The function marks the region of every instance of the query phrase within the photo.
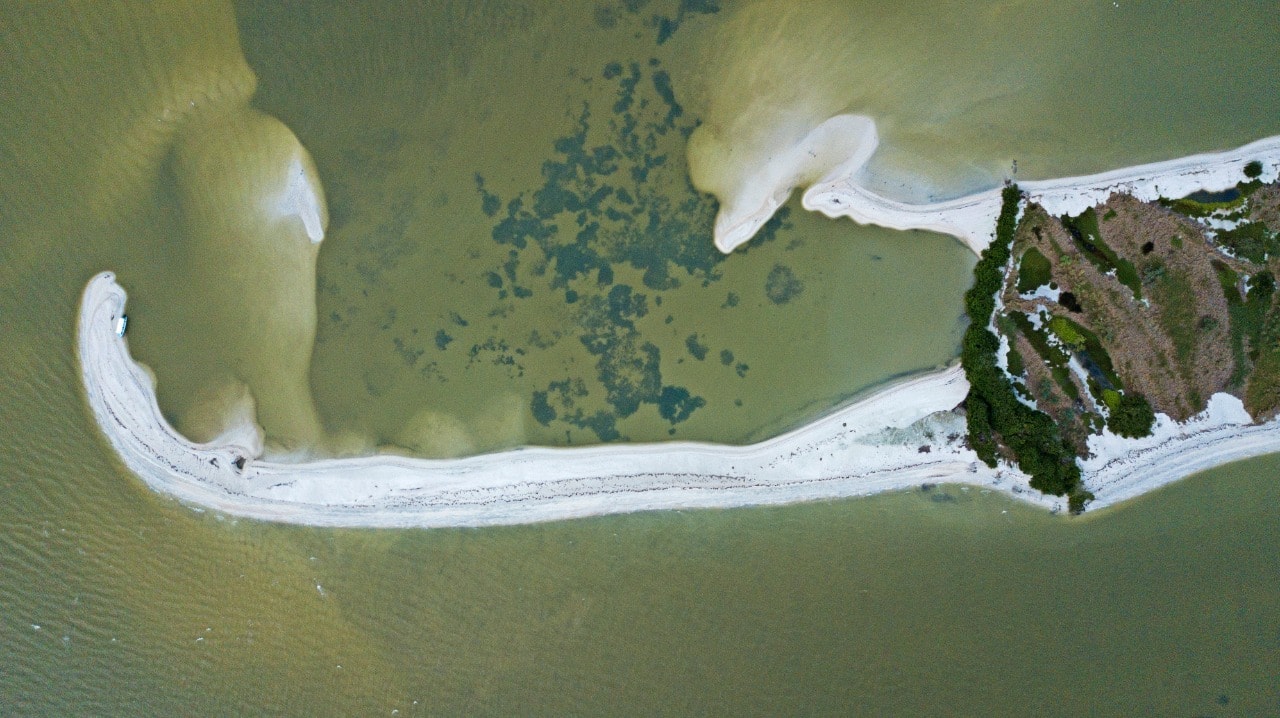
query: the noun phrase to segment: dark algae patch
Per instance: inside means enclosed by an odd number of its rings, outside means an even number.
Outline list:
[[[651,9],[649,0],[620,0],[598,5],[594,12],[594,18],[597,25],[603,29],[611,29],[617,26],[621,17],[625,14],[635,15],[643,18],[643,25],[654,32],[657,45],[665,44],[679,30],[682,23],[691,17],[718,13],[721,8],[720,0],[681,0],[673,15],[664,13],[655,12]]]
[[[799,295],[803,290],[803,283],[796,277],[794,272],[791,268],[781,265],[775,265],[767,276],[765,286],[765,293],[769,301],[776,305],[786,304]]]
[[[644,286],[655,291],[676,288],[684,281],[714,282],[724,258],[706,239],[716,210],[714,201],[691,190],[678,198],[654,189],[650,174],[664,172],[697,123],[680,121],[683,114],[667,74],[659,69],[646,76],[650,69],[634,62],[628,64],[610,63],[600,76],[617,84],[616,100],[603,120],[586,104],[578,115],[573,133],[554,141],[555,157],[542,163],[543,186],[504,201],[486,191],[484,177],[476,176],[483,211],[503,206],[492,232],[493,240],[522,253],[533,245],[541,251],[553,288],[566,287],[582,277],[594,277],[602,286],[612,282],[612,265],[625,264],[642,271]],[[784,211],[761,234],[765,242],[787,223]]]
[[[685,339],[686,349],[692,357],[699,361],[705,360],[708,352],[708,347],[700,343],[697,334],[692,334]]]
[[[583,103],[568,133],[553,142],[553,155],[541,164],[542,185],[506,198],[491,192],[483,175],[474,177],[482,213],[493,218],[492,241],[509,248],[509,260],[484,275],[499,300],[517,300],[531,295],[540,285],[563,293],[567,304],[572,305],[580,343],[592,359],[592,374],[552,381],[531,396],[530,412],[542,427],[558,423],[592,431],[601,442],[622,439],[616,423],[650,405],[673,429],[707,404],[689,388],[664,382],[662,350],[644,334],[642,321],[660,301],[656,293],[676,289],[691,281],[706,286],[721,278],[720,265],[726,260],[709,239],[716,208],[715,201],[692,190],[684,176],[682,151],[697,122],[687,118],[669,74],[656,62],[608,62],[591,82],[608,82],[614,89],[612,102],[602,107]],[[789,269],[770,289],[783,304],[800,292],[800,282]],[[684,340],[689,357],[702,362],[711,350],[694,333]],[[790,224],[782,211],[761,234],[764,243]],[[683,4],[679,15],[705,10],[704,3]],[[639,277],[640,286],[618,281],[623,272]],[[668,189],[676,177],[686,191],[673,195]],[[748,367],[741,363],[734,370],[743,377]],[[584,406],[608,407],[589,412]]]

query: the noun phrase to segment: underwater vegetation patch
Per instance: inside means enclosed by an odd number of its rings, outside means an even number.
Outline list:
[[[680,0],[673,15],[663,12],[656,12],[650,9],[650,0],[616,0],[596,7],[593,15],[596,25],[603,29],[612,29],[616,27],[624,14],[643,17],[643,26],[656,31],[656,40],[659,45],[663,44],[671,38],[689,16],[703,14],[713,14],[720,11],[720,0]]]
[[[553,381],[531,396],[530,411],[540,425],[562,424],[592,431],[603,442],[622,438],[616,423],[649,405],[674,428],[708,403],[689,388],[663,383],[661,348],[645,335],[640,321],[662,302],[659,292],[673,291],[690,282],[708,286],[721,278],[720,264],[727,260],[710,241],[717,203],[690,186],[683,158],[687,140],[698,124],[685,113],[670,75],[657,62],[609,62],[587,84],[607,83],[608,102],[586,102],[570,118],[570,132],[552,142],[552,152],[539,169],[543,184],[504,198],[492,190],[480,173],[474,177],[481,212],[493,220],[491,240],[507,249],[507,259],[480,277],[501,302],[517,301],[540,292],[562,293],[582,346],[593,361],[593,374]],[[790,268],[777,267],[765,290],[775,304],[784,304],[802,292],[803,284]],[[792,225],[784,208],[762,230],[754,245],[770,242]],[[712,351],[694,333],[683,342],[688,354],[700,362]],[[617,280],[623,268],[640,276],[637,287]],[[679,13],[702,12],[712,4],[684,2]],[[728,363],[739,376],[746,376],[746,363]],[[737,304],[736,294],[725,305]]]
[[[782,265],[775,265],[768,274],[765,285],[765,293],[770,302],[776,305],[786,304],[803,292],[803,284],[795,275],[794,271],[789,267]]]

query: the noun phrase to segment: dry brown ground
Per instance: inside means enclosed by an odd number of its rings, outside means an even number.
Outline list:
[[[1032,313],[1041,307],[1067,317],[1098,334],[1126,388],[1146,395],[1154,409],[1181,420],[1203,409],[1209,395],[1226,389],[1233,369],[1227,304],[1211,262],[1219,256],[1197,224],[1158,205],[1142,203],[1126,195],[1114,195],[1096,210],[1103,241],[1118,255],[1132,262],[1143,281],[1141,301],[1118,278],[1101,273],[1059,221],[1036,205],[1029,208],[1015,238],[1014,257],[1034,246],[1051,261],[1053,280],[1061,291],[1074,293],[1082,311],[1076,312],[1046,300],[1023,300],[1017,295],[1011,271],[1003,298],[1008,309]],[[1075,380],[1081,396],[1079,405],[1043,379],[1049,371],[1042,366],[1029,370],[1030,389],[1048,412],[1060,421],[1069,420],[1068,406],[1079,412],[1093,409],[1088,389]],[[1024,339],[1015,343],[1031,367],[1037,356]]]

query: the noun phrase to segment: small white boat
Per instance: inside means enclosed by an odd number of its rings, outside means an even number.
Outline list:
[[[122,315],[116,319],[115,326],[115,331],[118,336],[124,336],[127,327],[128,319],[127,315]]]

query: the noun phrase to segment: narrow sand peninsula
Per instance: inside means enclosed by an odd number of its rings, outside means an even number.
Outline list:
[[[793,148],[779,152],[743,184],[751,188],[740,197],[721,198],[722,209],[715,226],[715,246],[726,253],[749,241],[801,182],[811,159],[822,154],[809,152],[812,145],[822,143],[834,131],[856,132],[860,142],[850,159],[834,167],[803,193],[802,206],[830,217],[849,217],[856,222],[902,230],[921,229],[956,236],[978,254],[990,242],[1000,208],[1000,188],[941,202],[926,204],[911,204],[888,199],[863,187],[859,176],[879,143],[871,118],[845,114],[822,123]],[[1262,162],[1274,179],[1276,163],[1280,162],[1280,136],[1260,140],[1234,150],[1203,154],[1081,177],[1019,183],[1020,188],[1054,215],[1076,214],[1107,199],[1113,193],[1126,193],[1146,202],[1161,197],[1181,197],[1199,190],[1220,191],[1235,186],[1243,177],[1243,166],[1254,159]]]
[[[197,445],[181,437],[164,419],[157,405],[152,375],[130,357],[126,340],[115,332],[116,320],[124,313],[126,294],[109,271],[92,278],[84,293],[78,327],[78,349],[88,402],[98,423],[124,464],[155,490],[189,504],[237,516],[310,525],[365,527],[424,527],[514,524],[644,510],[778,504],[874,494],[938,483],[958,483],[999,491],[1060,512],[1065,501],[1029,489],[1026,476],[1011,468],[989,469],[960,443],[964,425],[950,411],[969,390],[959,366],[909,378],[790,433],[751,446],[737,447],[687,443],[525,449],[462,459],[433,461],[388,455],[294,463],[260,459],[261,439],[254,431],[229,432],[221,443]],[[1105,436],[1094,447],[1099,455],[1086,466],[1086,483],[1097,495],[1093,508],[1130,498],[1209,466],[1276,450],[1280,445],[1280,421],[1253,427],[1236,398],[1217,394],[1204,414],[1180,425],[1162,417],[1156,435],[1136,443]]]

